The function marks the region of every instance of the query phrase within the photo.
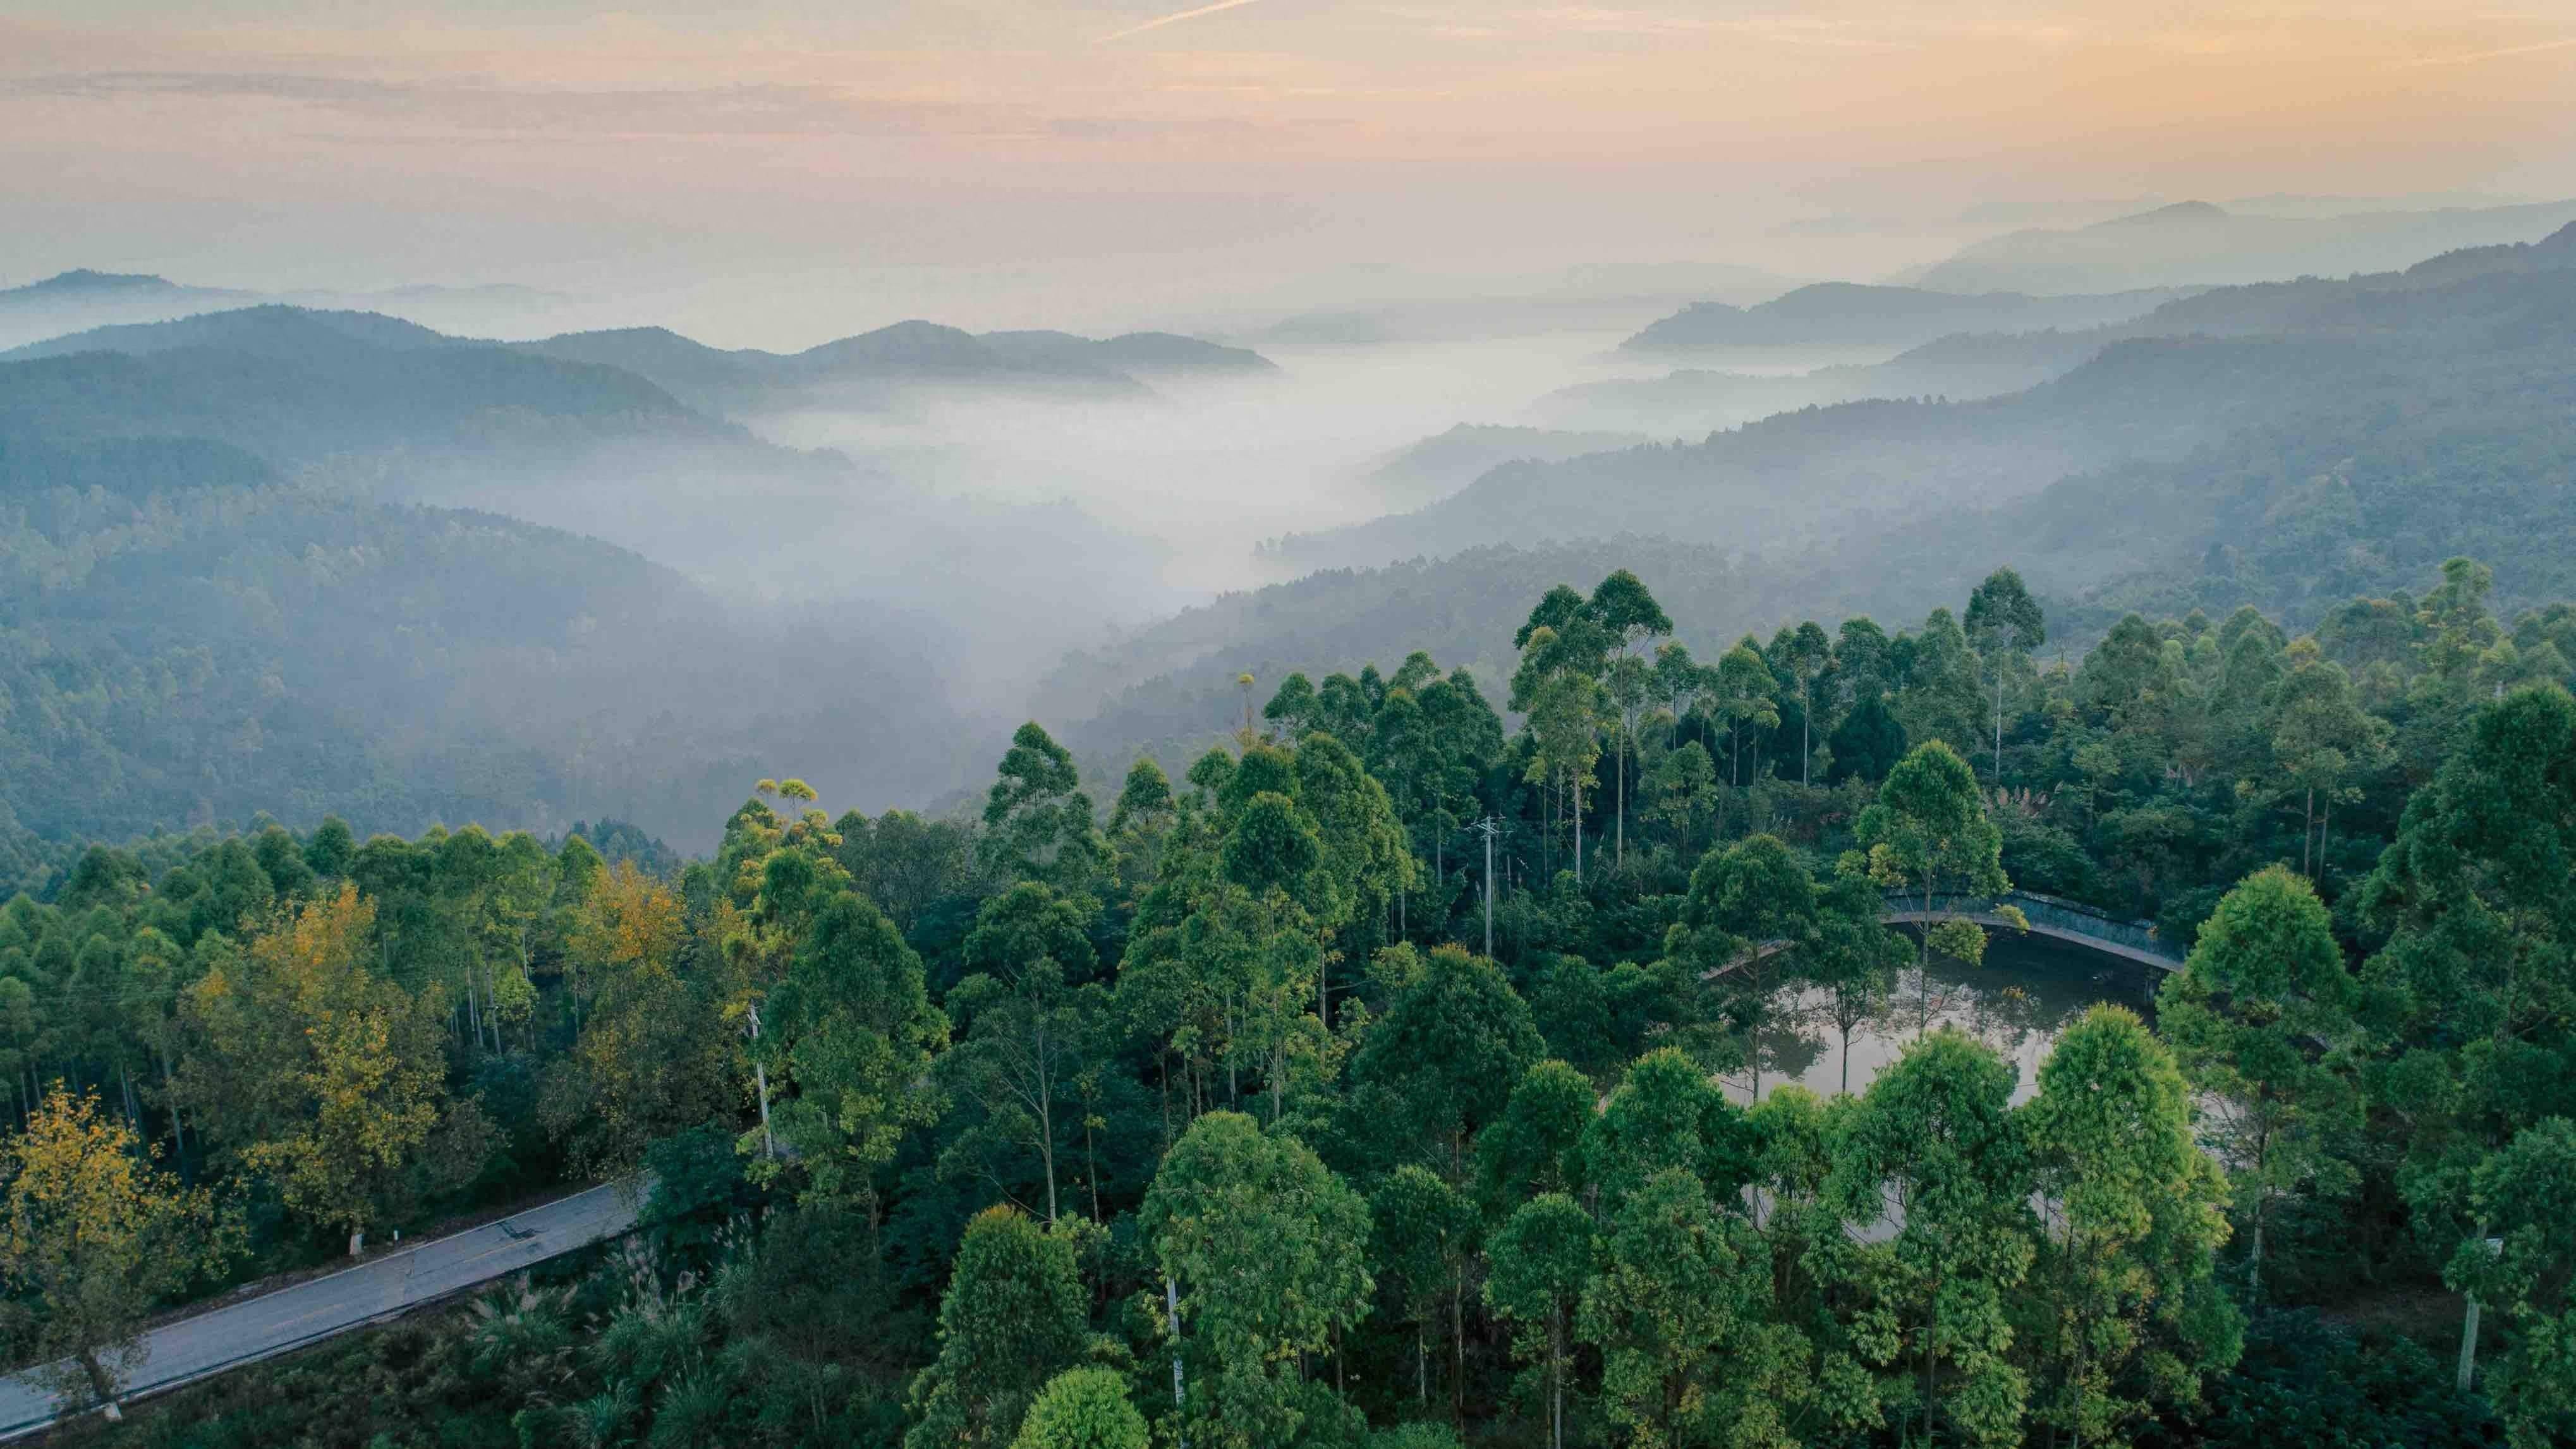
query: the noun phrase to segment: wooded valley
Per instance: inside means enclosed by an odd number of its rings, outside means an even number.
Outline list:
[[[1417,652],[1382,670],[1238,681],[1240,733],[1172,773],[1141,757],[1113,783],[1032,722],[1001,759],[979,817],[837,811],[799,778],[759,780],[708,858],[684,861],[632,826],[359,839],[342,824],[164,836],[83,850],[44,893],[0,908],[0,1057],[11,1081],[0,1252],[21,1352],[103,1395],[151,1311],[563,1181],[649,1183],[636,1236],[438,1313],[58,1432],[63,1442],[128,1444],[1205,1445],[2550,1444],[2576,1432],[2567,1357],[2576,1175],[2574,608],[2494,614],[2489,570],[2456,558],[2412,592],[2348,600],[2295,636],[2262,612],[2119,619],[2080,657],[2050,651],[2052,620],[2009,568],[1908,630],[1857,617],[1755,637],[1678,639],[1655,579],[1625,570],[1524,601],[1504,668],[1485,676]],[[2175,960],[2120,1006],[2107,973],[2076,978],[2098,1004],[2039,1019],[2011,964],[2018,899],[2130,928]],[[1856,1078],[1855,1037],[1890,1045]]]

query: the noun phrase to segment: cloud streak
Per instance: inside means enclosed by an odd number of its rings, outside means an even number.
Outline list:
[[[831,86],[771,84],[593,91],[408,83],[281,72],[84,72],[0,79],[0,100],[16,97],[95,101],[131,98],[264,103],[365,118],[394,127],[428,128],[408,139],[446,141],[460,136],[739,137],[773,136],[1002,139],[1049,137],[1091,141],[1214,134],[1238,140],[1265,128],[1251,118],[1058,113],[1037,107],[880,97]],[[374,143],[406,139],[397,132],[345,139]]]
[[[2407,69],[2468,64],[2490,60],[2552,52],[2576,48],[2576,36],[2548,41],[2487,50],[2473,53],[2426,57],[2407,62],[2401,68]]]
[[[1106,44],[1179,23],[1253,4],[1257,0],[1218,0],[1214,3],[1162,16],[1099,38],[1094,44]]]

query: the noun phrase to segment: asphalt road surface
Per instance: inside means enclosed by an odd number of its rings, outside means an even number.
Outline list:
[[[165,1324],[147,1335],[147,1355],[126,1387],[129,1397],[186,1382],[307,1345],[475,1285],[486,1283],[633,1227],[636,1204],[612,1185],[603,1185],[450,1237],[419,1243],[349,1269]],[[19,1378],[0,1380],[0,1438],[16,1437],[51,1423],[59,1408],[50,1392]]]

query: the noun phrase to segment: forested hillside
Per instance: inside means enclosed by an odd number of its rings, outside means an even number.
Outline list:
[[[1191,757],[1240,724],[1243,700],[1236,676],[1248,672],[1264,687],[1296,671],[1319,677],[1396,659],[1395,641],[1493,680],[1511,655],[1517,603],[1565,577],[1592,577],[1629,566],[1652,580],[1675,618],[1692,633],[1711,634],[1747,616],[1747,585],[1723,551],[1628,536],[1611,540],[1529,548],[1485,547],[1436,561],[1416,560],[1376,570],[1325,570],[1296,581],[1219,598],[1107,646],[1071,654],[1043,679],[1035,706],[1045,718],[1069,721],[1067,740],[1095,766],[1144,752],[1174,763]]]
[[[1383,460],[1369,473],[1369,481],[1390,509],[1399,510],[1446,497],[1498,465],[1519,460],[1553,461],[1639,444],[1647,438],[1634,434],[1570,431],[1498,425],[1462,424],[1408,446]]]
[[[0,434],[68,443],[137,436],[209,438],[233,444],[286,468],[353,453],[388,454],[407,449],[492,451],[515,443],[569,445],[643,434],[679,441],[730,431],[690,413],[660,389],[628,372],[455,342],[433,331],[379,315],[264,306],[157,323],[104,328],[0,354]]]
[[[978,734],[949,703],[959,680],[934,668],[939,658],[1047,659],[1091,614],[1162,597],[1148,552],[1065,505],[1022,506],[937,498],[843,456],[773,447],[617,367],[473,343],[379,315],[261,306],[84,333],[0,356],[0,594],[11,606],[0,658],[0,817],[11,886],[46,880],[67,841],[245,823],[261,809],[303,827],[334,811],[370,831],[474,819],[551,832],[587,814],[614,813],[702,849],[725,796],[765,750],[792,749],[843,799],[919,802],[956,787]],[[1118,571],[1068,608],[1074,572]]]
[[[0,641],[0,889],[43,888],[62,842],[247,822],[259,810],[305,826],[334,811],[368,831],[483,819],[552,832],[587,814],[625,815],[685,841],[707,839],[706,821],[762,751],[844,741],[830,752],[835,787],[860,798],[901,798],[920,778],[949,779],[958,743],[941,684],[861,617],[836,623],[745,620],[668,571],[603,543],[486,514],[349,500],[281,482],[261,459],[211,440],[117,440],[64,447],[0,438],[0,594],[11,620]],[[829,651],[842,668],[790,695],[774,685],[808,651]]]
[[[1933,397],[1959,402],[2017,392],[2062,376],[2123,341],[2152,337],[2306,335],[2340,336],[2440,326],[2441,305],[2410,307],[2401,294],[2434,290],[2480,277],[2560,270],[2576,264],[2576,229],[2563,228],[2544,239],[2451,251],[2403,270],[2339,282],[2301,281],[2194,290],[2130,320],[2083,327],[1999,324],[1994,330],[1960,330],[1924,342],[1883,363],[1829,365],[1801,373],[1740,373],[1685,367],[1658,378],[1602,380],[1567,387],[1540,399],[1531,411],[1541,419],[1567,427],[1623,427],[1675,435],[1733,428],[1774,413],[1871,399]]]
[[[2413,412],[2423,400],[2476,392],[2485,408],[2473,446],[2517,447],[2556,431],[2555,389],[2576,367],[2565,324],[2576,290],[2576,227],[2536,244],[2436,260],[2415,273],[2222,289],[2169,303],[2139,321],[2106,332],[2090,360],[2023,392],[1971,402],[1866,401],[1780,414],[1689,444],[1604,453],[1551,464],[1506,464],[1454,496],[1415,512],[1289,543],[1288,556],[1319,565],[1368,564],[1495,543],[1522,544],[1632,532],[1719,543],[1754,537],[1768,547],[1897,535],[1930,518],[2009,505],[2071,474],[2112,467],[2184,463],[2198,447],[2248,449],[2310,442],[2330,448],[2355,412]],[[2066,341],[2041,334],[2027,345],[2063,358]]]
[[[2422,596],[2359,601],[2297,639],[2260,613],[2122,620],[2078,660],[2051,653],[2053,623],[2008,570],[1906,634],[1858,618],[1686,651],[1669,607],[1632,572],[1522,598],[1490,678],[1412,654],[1389,670],[1261,682],[1251,726],[1173,775],[1138,760],[1112,788],[1033,722],[1017,733],[977,820],[837,812],[803,780],[763,780],[725,823],[721,849],[667,877],[478,828],[361,842],[343,825],[87,855],[52,899],[0,908],[0,1035],[21,1127],[0,1142],[18,1341],[81,1394],[114,1391],[120,1347],[153,1305],[558,1178],[651,1170],[641,1232],[604,1260],[77,1429],[79,1442],[1123,1446],[1709,1445],[2551,1443],[2576,1429],[2553,1355],[2576,1262],[2562,1206],[2576,1164],[2566,863],[2576,848],[2576,612],[2496,619],[2481,566],[2456,560]],[[2181,966],[2128,999],[2115,970],[2035,993],[2009,891],[2065,920],[2153,919]],[[134,1208],[80,1249],[31,1208],[63,1176],[113,1167]],[[2459,1371],[2463,1293],[2483,1307]],[[1490,873],[1473,820],[1502,833]]]

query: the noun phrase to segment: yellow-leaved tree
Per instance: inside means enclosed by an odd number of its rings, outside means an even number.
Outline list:
[[[0,1143],[0,1176],[6,1184],[0,1207],[0,1278],[25,1314],[21,1325],[39,1377],[70,1403],[110,1404],[144,1352],[140,1326],[157,1301],[186,1287],[197,1276],[218,1272],[243,1248],[240,1222],[203,1190],[187,1190],[151,1164],[158,1147],[145,1148],[125,1123],[102,1111],[94,1092],[73,1096],[58,1081],[43,1097],[21,1133]]]
[[[658,1137],[731,1114],[740,1104],[732,1076],[734,1035],[722,1016],[728,986],[682,970],[691,939],[681,900],[666,884],[622,861],[598,878],[587,899],[575,909],[566,945],[567,971],[576,971],[594,998],[571,1051],[550,1066],[540,1099],[540,1115],[551,1134],[567,1144],[576,1171],[624,1178],[641,1168],[646,1147]]]
[[[433,982],[417,994],[367,969],[373,950],[374,906],[345,883],[337,893],[281,915],[238,959],[219,963],[189,990],[186,1009],[205,1047],[181,1087],[210,1123],[225,1123],[227,1144],[244,1167],[271,1174],[290,1209],[349,1235],[352,1256],[363,1250],[365,1230],[426,1192],[460,1185],[481,1169],[497,1134],[474,1100],[449,1101],[443,1043],[444,991]]]

